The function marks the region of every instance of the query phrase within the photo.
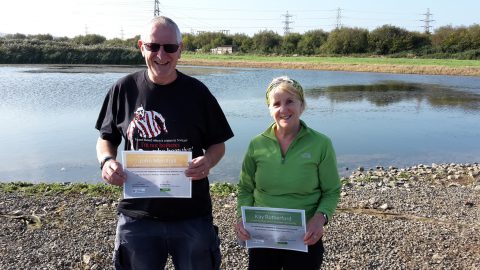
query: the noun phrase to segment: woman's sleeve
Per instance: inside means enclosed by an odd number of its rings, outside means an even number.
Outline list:
[[[238,187],[237,208],[237,217],[241,217],[241,206],[253,206],[254,202],[253,194],[255,187],[255,179],[256,165],[255,161],[253,157],[254,151],[253,142],[251,142],[245,155],[242,165]]]
[[[318,169],[319,180],[321,192],[321,196],[318,207],[316,212],[321,212],[326,214],[330,220],[337,206],[340,197],[341,185],[337,167],[336,157],[334,149],[332,144],[330,140],[328,140],[325,148],[324,155],[322,155],[323,158],[320,162]]]

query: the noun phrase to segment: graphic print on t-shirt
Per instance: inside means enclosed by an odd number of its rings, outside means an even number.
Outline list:
[[[144,149],[138,145],[138,139],[153,139],[162,134],[168,133],[165,122],[165,120],[161,114],[155,111],[145,111],[142,105],[136,109],[133,120],[130,123],[127,130],[127,137],[129,141],[132,150]]]

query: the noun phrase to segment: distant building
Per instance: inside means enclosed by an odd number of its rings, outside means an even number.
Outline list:
[[[229,54],[233,53],[236,49],[234,45],[224,45],[222,46],[221,46],[211,49],[211,53],[214,54]]]

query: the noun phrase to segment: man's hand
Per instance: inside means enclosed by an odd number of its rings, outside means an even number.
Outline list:
[[[185,171],[185,175],[192,178],[192,180],[199,180],[204,178],[208,176],[210,169],[214,167],[219,161],[223,156],[225,152],[225,145],[226,144],[222,143],[212,145],[206,149],[204,156],[200,156],[193,159],[189,165],[188,169]]]
[[[196,158],[191,161],[188,168],[185,172],[185,175],[192,178],[192,180],[199,180],[204,178],[208,176],[210,168],[211,168],[210,163],[207,157],[205,156],[201,156]]]
[[[107,182],[113,185],[122,186],[123,184],[126,180],[126,175],[123,169],[123,167],[120,163],[113,159],[109,159],[111,160],[106,161],[102,169],[102,178]]]
[[[126,179],[126,175],[121,164],[114,159],[117,154],[117,148],[108,141],[98,137],[96,148],[98,161],[102,161],[106,157],[111,157],[113,158],[108,160],[103,164],[102,171],[102,179],[109,183],[113,185],[122,186]]]

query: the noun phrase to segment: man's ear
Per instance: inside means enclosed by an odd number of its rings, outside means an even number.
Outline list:
[[[178,58],[180,59],[181,58],[181,54],[183,50],[184,47],[183,42],[180,42],[179,45],[180,46],[179,49],[179,53]]]
[[[142,54],[143,57],[144,55],[144,50],[143,52],[144,48],[143,45],[142,47],[143,43],[142,40],[138,40],[138,42],[137,43],[140,50]]]

